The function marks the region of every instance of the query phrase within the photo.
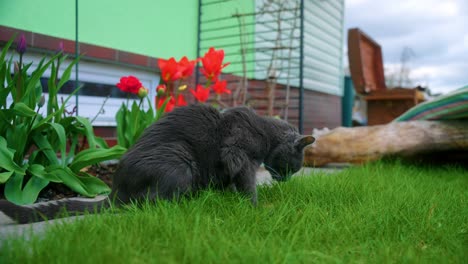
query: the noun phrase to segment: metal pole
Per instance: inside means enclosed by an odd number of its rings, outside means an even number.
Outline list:
[[[197,38],[197,58],[199,58],[201,54],[200,55],[201,39],[201,20],[202,10],[201,12],[202,6],[202,0],[198,0],[198,16],[197,21],[198,19]],[[197,63],[196,66],[196,71],[195,75],[196,79],[196,87],[199,83],[199,63]]]
[[[304,131],[303,123],[304,115],[303,111],[304,99],[303,73],[304,67],[304,0],[300,0],[300,59],[299,80],[299,90],[300,88],[299,95],[299,132],[302,134]]]
[[[78,20],[79,22],[78,15],[78,0],[75,0],[75,58],[78,58],[79,54],[79,48],[78,29]],[[78,78],[79,70],[79,63],[78,61],[75,65],[75,90],[78,89],[79,82]],[[78,115],[79,107],[78,109],[79,97],[77,92],[75,95],[76,113],[77,117]]]

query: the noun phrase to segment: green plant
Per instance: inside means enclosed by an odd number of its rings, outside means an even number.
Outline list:
[[[122,77],[116,86],[121,90],[127,93],[130,98],[131,93],[138,96],[140,100],[138,104],[135,100],[129,108],[129,99],[126,103],[122,103],[122,105],[116,114],[117,128],[117,140],[119,145],[127,149],[134,144],[146,128],[161,117],[163,113],[163,108],[154,112],[151,101],[148,97],[148,91],[135,76],[131,76]],[[148,110],[144,110],[144,100],[146,99],[148,106]]]
[[[231,90],[227,89],[227,80],[219,80],[222,69],[229,65],[229,63],[223,63],[224,57],[224,50],[215,50],[212,46],[207,53],[202,57],[195,60],[190,60],[185,56],[178,61],[173,57],[167,59],[159,59],[158,64],[161,74],[161,82],[156,88],[157,95],[154,102],[156,111],[154,111],[150,99],[147,97],[148,91],[135,76],[123,76],[116,86],[121,90],[129,95],[133,94],[138,96],[140,100],[139,105],[135,100],[130,107],[128,99],[127,103],[123,103],[116,115],[117,125],[118,144],[126,148],[132,146],[137,140],[145,129],[154,122],[163,116],[165,112],[171,112],[174,108],[188,105],[185,95],[186,91],[190,91],[194,99],[198,103],[206,103],[210,96],[211,88],[215,93],[214,106],[225,106],[221,101],[221,94],[231,94]],[[197,85],[196,89],[187,89],[188,85],[188,79],[192,75],[196,65],[200,60],[203,66],[200,70],[202,74],[206,77],[206,86]],[[143,103],[146,97],[148,105],[148,110],[144,110]]]
[[[104,140],[95,137],[92,126],[87,119],[79,116],[67,116],[65,110],[66,104],[78,89],[68,96],[62,104],[58,104],[57,95],[61,88],[69,79],[73,66],[78,62],[78,58],[68,65],[59,78],[59,67],[68,58],[60,52],[49,59],[43,58],[33,72],[29,76],[28,71],[33,63],[23,64],[22,60],[25,48],[20,45],[26,41],[19,43],[17,50],[19,54],[19,63],[13,63],[13,58],[6,60],[7,51],[13,42],[13,38],[4,47],[0,55],[0,184],[4,184],[4,194],[7,199],[17,204],[29,204],[35,202],[40,191],[51,182],[62,183],[81,195],[91,197],[101,193],[106,193],[110,191],[109,187],[99,179],[81,171],[85,167],[103,161],[118,158],[124,153],[125,149],[119,146],[108,148]],[[48,83],[48,99],[45,116],[40,115],[40,111],[46,101],[40,81],[43,75],[49,68],[51,73]],[[82,150],[78,147],[80,141],[84,137],[89,145],[88,149]],[[11,105],[8,98],[12,99]],[[12,66],[14,70],[12,75]]]

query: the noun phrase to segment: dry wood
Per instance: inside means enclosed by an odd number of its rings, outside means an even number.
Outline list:
[[[316,142],[305,149],[305,164],[309,166],[320,166],[330,163],[342,162],[353,163],[362,163],[368,161],[376,160],[388,155],[409,156],[414,156],[433,152],[454,151],[468,151],[468,121],[410,121],[408,122],[394,122],[384,125],[378,125],[374,126],[349,128],[341,127],[331,130],[330,132],[320,136],[316,136]]]

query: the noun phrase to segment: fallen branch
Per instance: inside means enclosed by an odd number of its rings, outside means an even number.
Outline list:
[[[384,125],[348,128],[340,127],[332,130],[328,133],[316,137],[316,142],[305,149],[305,165],[312,166],[320,166],[330,163],[338,163],[342,162],[351,163],[361,163],[379,159],[385,156],[389,156],[393,155],[407,157],[415,156],[435,152],[458,151],[468,151],[468,121],[422,121],[394,122]]]

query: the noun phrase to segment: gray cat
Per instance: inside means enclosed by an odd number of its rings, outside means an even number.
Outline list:
[[[193,105],[186,107],[178,108],[147,128],[139,140],[121,159],[113,179],[113,187],[110,196],[117,205],[135,201],[164,199],[171,200],[195,194],[200,190],[210,188],[218,190],[235,190],[248,196],[254,205],[257,205],[256,172],[262,162],[275,180],[285,181],[302,167],[304,147],[314,142],[313,136],[301,136],[294,127],[281,120],[259,116],[246,107],[231,108],[221,113],[213,107],[202,105]],[[109,206],[108,201],[92,203],[68,200],[60,201],[51,205],[37,207],[33,209],[15,205],[3,199],[0,203],[0,210],[20,223],[40,221],[44,218],[56,218],[61,209],[66,208],[68,212],[76,213]]]

